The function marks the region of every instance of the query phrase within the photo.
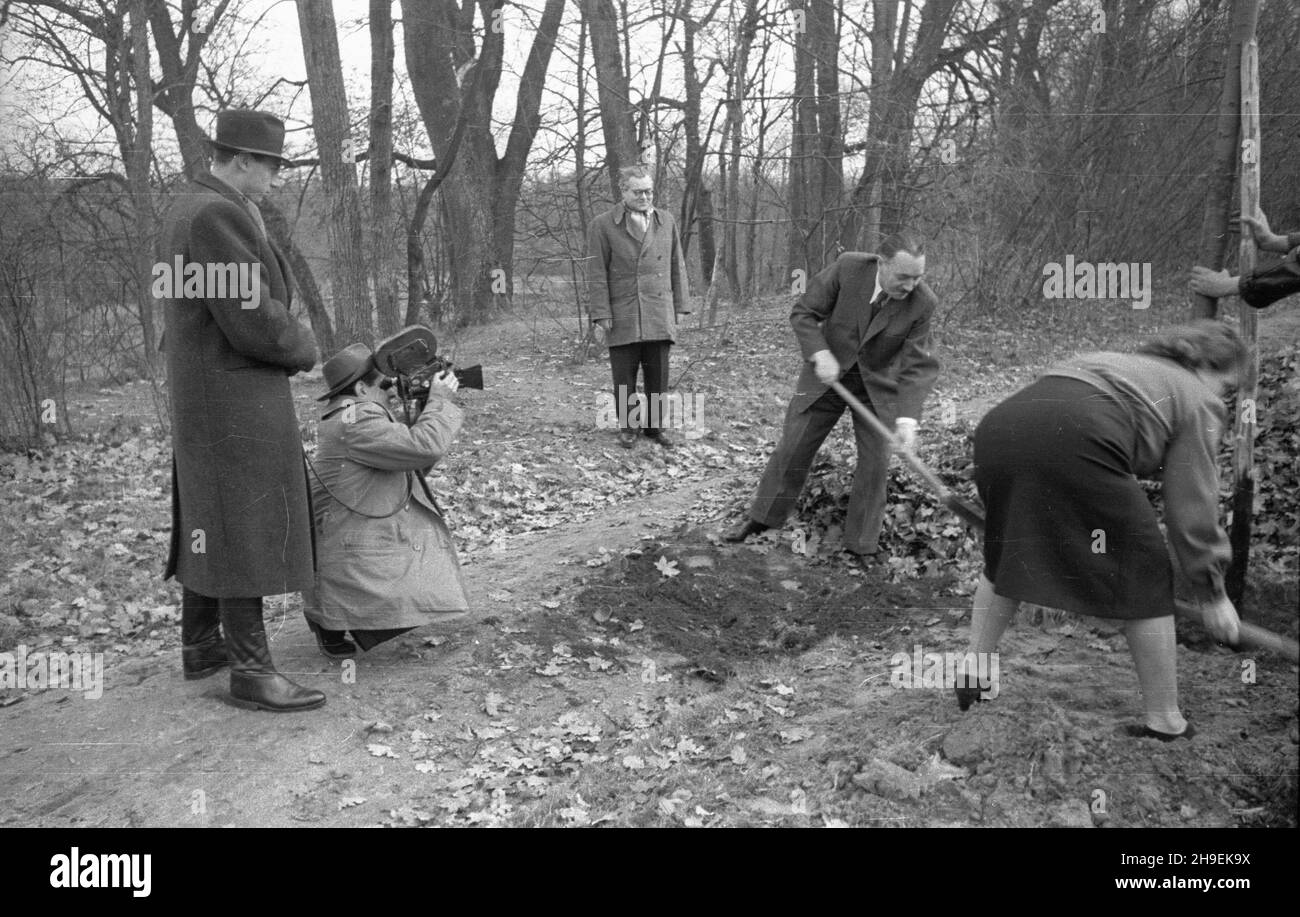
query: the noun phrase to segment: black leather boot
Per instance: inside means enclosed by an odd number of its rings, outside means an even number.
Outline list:
[[[183,588],[181,614],[182,657],[184,678],[188,680],[198,680],[214,674],[229,663],[224,641],[221,634],[218,600]]]
[[[723,534],[723,540],[734,543],[743,542],[751,535],[758,534],[768,530],[770,526],[752,519],[747,519],[743,524]]]
[[[326,697],[322,692],[301,687],[276,671],[271,658],[263,623],[261,598],[220,599],[221,621],[232,666],[230,688],[232,701],[238,706],[275,712],[293,712],[313,709],[325,705]]]
[[[330,659],[343,659],[355,656],[357,648],[353,642],[348,640],[346,631],[327,630],[312,620],[307,619],[308,626],[315,636],[320,651]]]

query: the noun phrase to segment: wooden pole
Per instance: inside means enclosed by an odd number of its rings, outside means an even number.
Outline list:
[[[1225,57],[1224,79],[1216,125],[1216,136],[1211,169],[1208,174],[1201,232],[1201,250],[1196,263],[1217,270],[1223,268],[1228,251],[1228,221],[1233,183],[1236,179],[1240,150],[1241,47],[1255,38],[1259,0],[1233,0],[1229,44]],[[1218,314],[1218,299],[1201,294],[1193,294],[1190,318],[1215,318]]]
[[[1250,350],[1239,384],[1234,431],[1233,469],[1234,487],[1230,540],[1233,553],[1225,584],[1229,596],[1240,612],[1243,608],[1245,582],[1249,559],[1255,489],[1254,446],[1259,367],[1256,310],[1237,297],[1240,334]],[[1260,132],[1258,54],[1257,42],[1253,36],[1242,45],[1240,64],[1241,84],[1241,215],[1257,217],[1260,211]],[[1241,234],[1238,274],[1247,277],[1255,267],[1257,253],[1253,235],[1243,221]]]

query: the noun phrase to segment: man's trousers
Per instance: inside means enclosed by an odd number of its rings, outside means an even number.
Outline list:
[[[648,436],[658,435],[662,425],[669,371],[669,353],[672,342],[667,340],[657,340],[608,347],[613,377],[616,416],[620,418],[620,427],[625,430],[634,430],[640,425]],[[645,409],[638,412],[635,396],[639,369],[644,372]],[[639,412],[640,424],[629,422],[637,418]]]
[[[832,390],[828,390],[802,413],[788,407],[781,439],[762,476],[750,512],[752,520],[774,528],[782,526],[798,499],[817,451],[848,405]],[[846,518],[844,544],[846,549],[862,554],[875,553],[885,510],[887,475],[891,451],[884,437],[851,412],[857,450],[857,460]],[[858,372],[854,368],[839,381],[871,410],[871,405]]]

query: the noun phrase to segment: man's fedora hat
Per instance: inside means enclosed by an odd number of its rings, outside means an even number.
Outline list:
[[[375,368],[371,349],[363,343],[354,343],[335,354],[324,364],[323,371],[327,392],[319,401],[327,401],[366,376]]]
[[[234,152],[245,152],[277,159],[286,168],[292,163],[282,155],[285,132],[284,121],[269,112],[240,109],[231,109],[218,112],[216,120],[216,132],[210,143],[217,148]]]

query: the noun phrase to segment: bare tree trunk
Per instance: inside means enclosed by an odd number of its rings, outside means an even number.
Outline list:
[[[624,65],[624,56],[619,43],[620,21],[611,0],[580,0],[583,18],[587,21],[598,84],[598,98],[606,149],[607,166],[614,200],[619,199],[618,169],[638,162],[639,155],[627,74]]]
[[[791,221],[788,236],[788,267],[791,274],[796,270],[811,271],[810,257],[812,226],[816,220],[820,202],[814,194],[811,181],[813,145],[817,130],[816,117],[817,107],[815,79],[815,61],[811,29],[805,28],[794,33],[794,73],[791,138],[789,160],[788,192]],[[800,10],[807,16],[804,0],[791,0],[791,9]]]
[[[214,27],[228,7],[230,0],[221,0],[209,14],[204,10],[202,19],[192,3],[182,4],[182,19],[174,30],[167,5],[163,0],[152,0],[148,5],[149,18],[163,79],[155,88],[154,104],[172,119],[187,175],[192,178],[207,167],[209,151],[205,134],[198,126],[193,96],[202,55]],[[187,44],[182,56],[182,41]]]
[[[575,187],[577,202],[577,214],[581,241],[585,245],[591,209],[586,181],[586,132],[585,127],[587,119],[586,88],[586,68],[587,20],[582,18],[579,25],[579,33],[576,74],[577,76],[575,108],[575,115],[577,123],[574,140],[575,176]],[[578,297],[580,303],[582,298]]]
[[[706,153],[700,132],[703,86],[698,72],[695,39],[700,29],[706,26],[721,5],[722,0],[714,0],[712,7],[700,21],[694,21],[691,10],[692,0],[683,0],[681,15],[683,22],[683,37],[682,56],[684,96],[683,119],[686,142],[686,155],[684,164],[685,186],[678,220],[684,253],[689,254],[693,235],[695,214],[701,211],[704,193],[702,184]],[[708,255],[701,254],[701,271],[707,285],[712,276],[713,252],[711,247]]]
[[[153,102],[150,75],[150,49],[148,37],[148,0],[131,0],[129,15],[130,28],[129,59],[131,63],[131,79],[135,92],[134,124],[126,123],[127,143],[123,150],[125,169],[133,205],[134,239],[137,286],[136,300],[138,316],[143,334],[143,350],[142,367],[148,378],[153,378],[157,348],[153,316],[154,304],[149,281],[154,257],[156,221],[149,181],[149,169],[152,158]]]
[[[503,156],[498,157],[492,129],[493,102],[501,74],[504,49],[504,30],[496,27],[502,3],[482,7],[485,17],[494,20],[482,33],[481,48],[475,57],[474,0],[465,0],[459,8],[449,3],[433,7],[415,0],[402,0],[404,47],[411,86],[442,171],[442,209],[446,224],[455,227],[446,240],[449,253],[452,301],[460,309],[459,321],[479,320],[490,315],[499,297],[507,301],[510,293],[516,207],[528,154],[539,126],[541,94],[563,11],[563,0],[547,0],[519,84],[514,119]],[[453,169],[448,151],[463,145]]]
[[[375,297],[380,335],[387,336],[397,331],[399,326],[397,295],[397,251],[392,234],[392,96],[394,69],[394,48],[391,0],[370,0],[371,76],[370,147],[370,248]]]
[[[361,225],[359,191],[349,134],[350,126],[332,0],[296,0],[305,63],[309,81],[313,115],[313,130],[316,137],[323,186],[328,205],[326,232],[330,242],[331,264],[331,290],[336,328],[342,341],[372,344],[374,339],[368,288],[364,239]]]
[[[730,64],[729,98],[727,102],[727,125],[724,131],[729,138],[731,162],[727,171],[723,211],[727,220],[724,226],[723,261],[731,295],[738,302],[742,291],[739,262],[738,222],[740,215],[740,191],[739,187],[740,163],[743,135],[743,99],[747,92],[749,56],[757,28],[757,0],[746,0],[746,5],[737,29],[736,51]]]
[[[546,0],[520,81],[515,108],[515,116],[505,150],[496,163],[493,210],[495,233],[495,254],[498,262],[506,271],[508,283],[512,285],[516,212],[529,153],[541,123],[540,107],[549,61],[557,40],[566,0]],[[510,286],[505,293],[513,292]]]
[[[1258,18],[1258,0],[1233,0],[1231,37],[1225,53],[1224,77],[1218,117],[1212,171],[1208,175],[1201,231],[1201,251],[1196,263],[1218,270],[1224,265],[1228,249],[1228,226],[1233,186],[1236,179],[1239,156],[1241,78],[1239,65],[1243,45],[1255,35]],[[1216,315],[1218,300],[1212,297],[1193,294],[1191,318],[1212,318]]]
[[[699,193],[700,260],[702,276],[706,287],[712,288],[716,254],[717,250],[713,217],[712,189],[701,186]]]
[[[843,157],[844,141],[839,92],[839,54],[840,34],[836,0],[811,0],[809,22],[816,64],[817,88],[816,108],[818,152],[815,175],[819,203],[818,224],[813,251],[818,257],[817,270],[833,257],[840,241],[828,230],[837,223],[833,217],[843,192]]]
[[[841,222],[840,237],[846,247],[874,247],[881,237],[900,229],[906,219],[908,206],[907,174],[917,105],[922,87],[939,65],[940,56],[952,19],[957,0],[932,0],[924,4],[911,57],[907,56],[909,20],[913,6],[912,0],[904,0],[902,25],[897,24],[897,5],[891,0],[873,0],[872,47],[872,78],[865,164],[852,196],[852,207]]]

